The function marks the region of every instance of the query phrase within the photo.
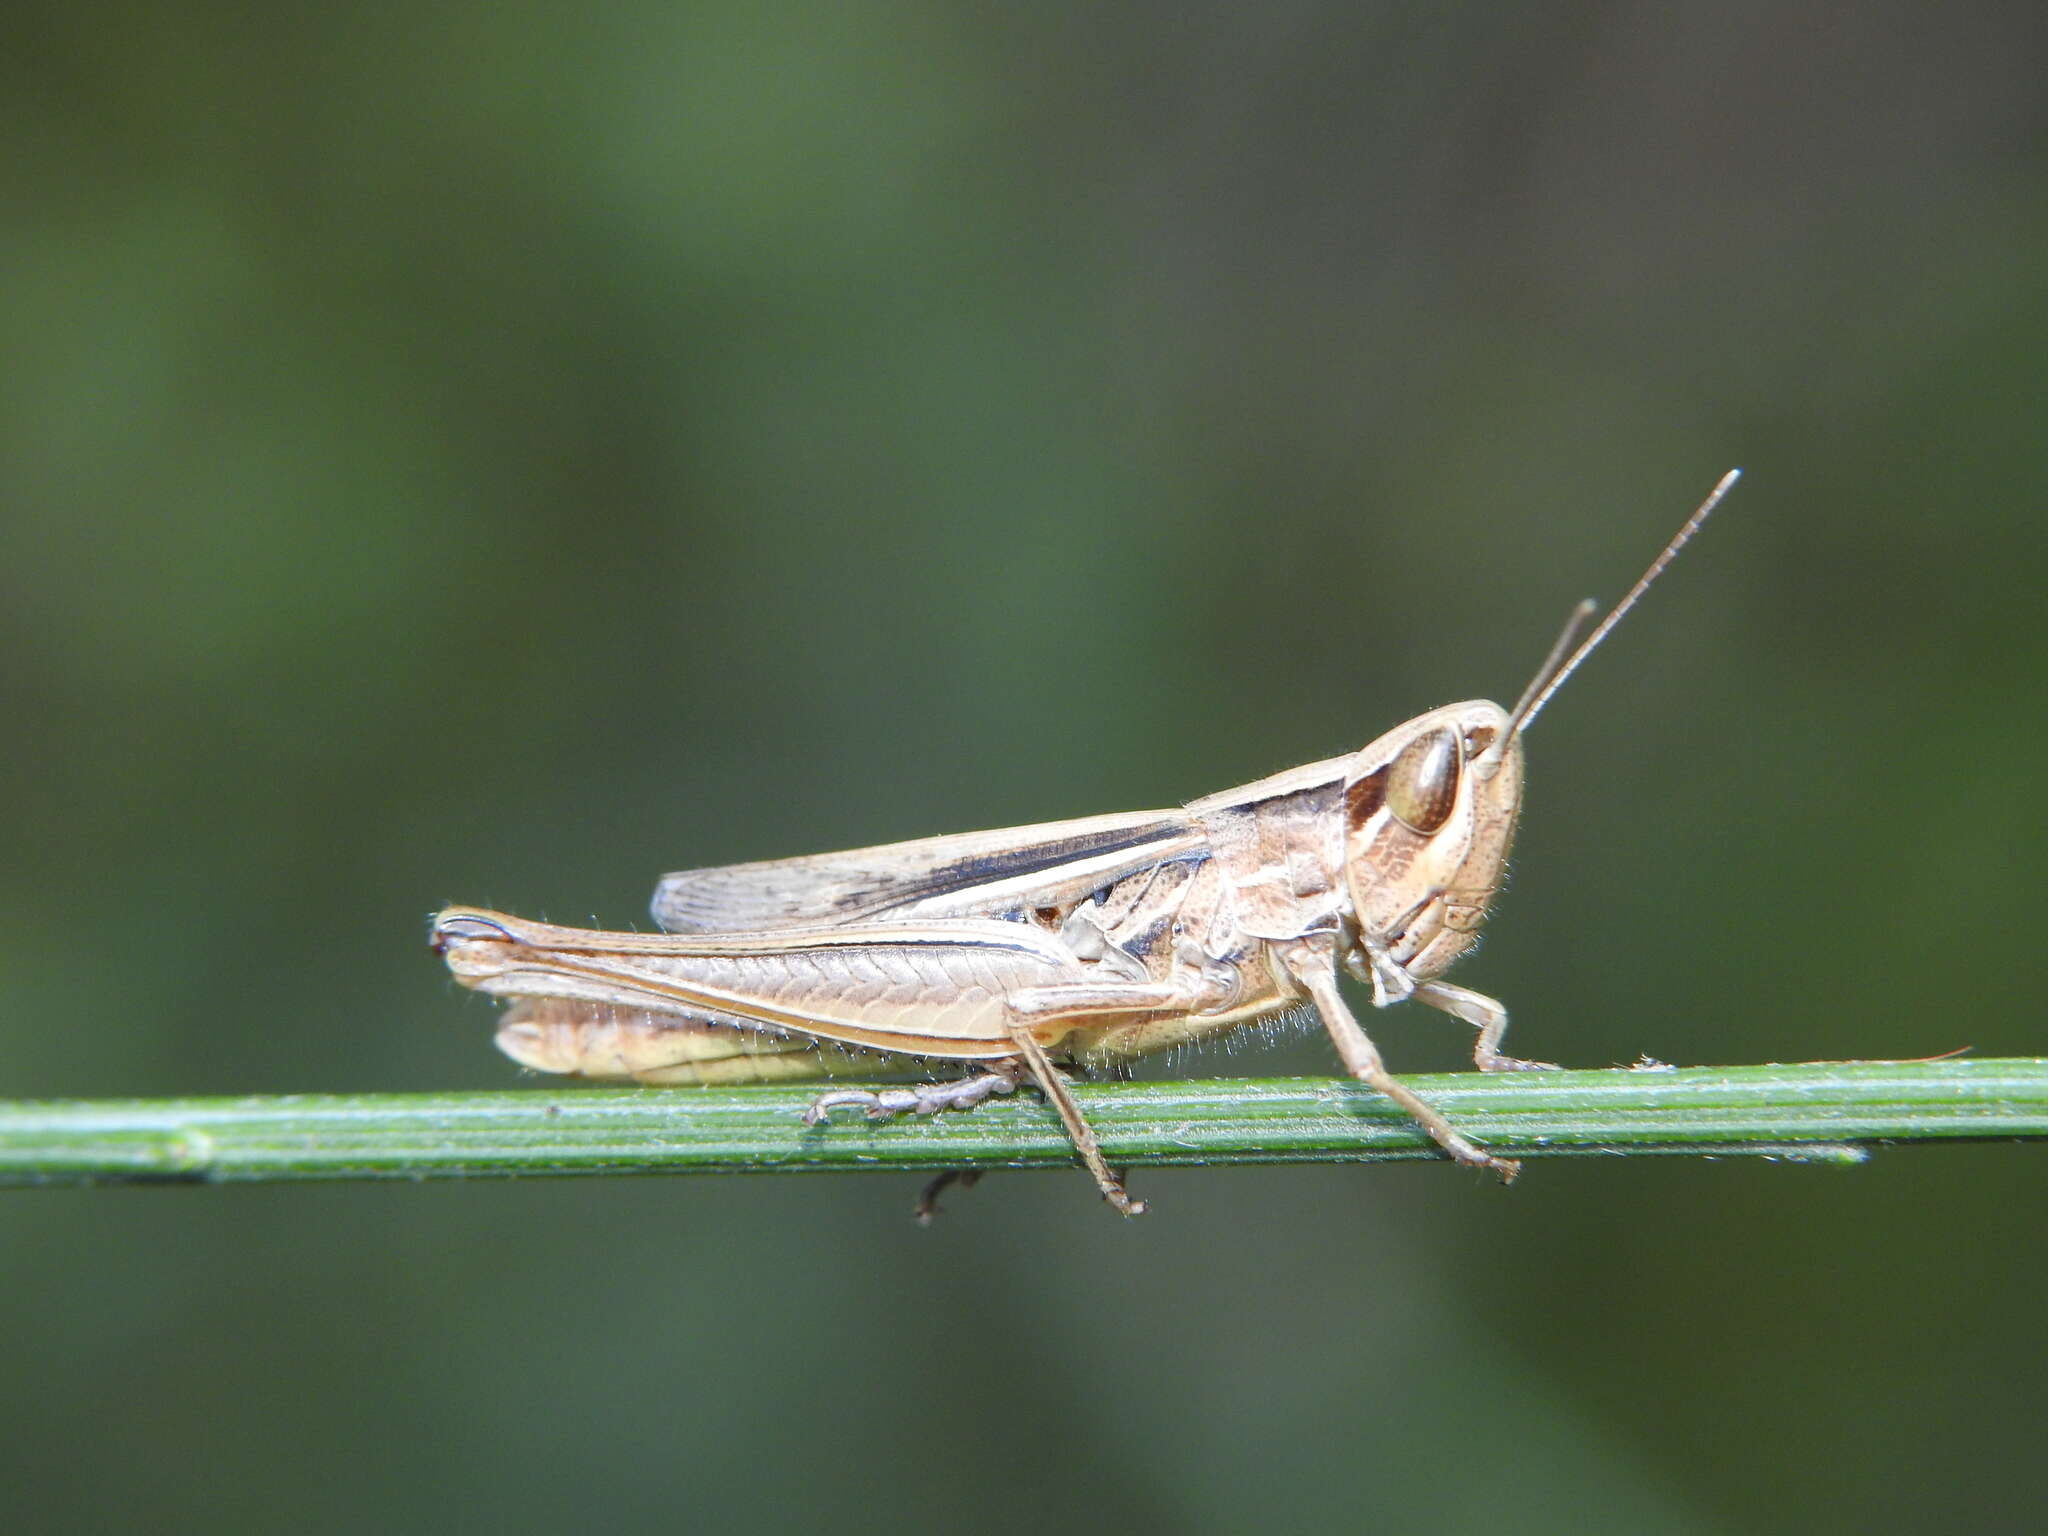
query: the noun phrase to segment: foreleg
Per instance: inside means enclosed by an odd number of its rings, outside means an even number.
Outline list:
[[[1310,994],[1349,1074],[1398,1103],[1453,1159],[1468,1165],[1493,1169],[1504,1181],[1511,1181],[1521,1168],[1518,1162],[1491,1156],[1464,1136],[1439,1112],[1388,1072],[1378,1051],[1341,997],[1337,984],[1333,946],[1327,941],[1304,940],[1281,950],[1281,958],[1288,971]]]
[[[1474,1050],[1474,1064],[1483,1072],[1556,1070],[1558,1064],[1517,1058],[1501,1053],[1499,1046],[1508,1023],[1508,1011],[1497,999],[1453,984],[1432,980],[1416,984],[1414,998],[1474,1026],[1479,1031]]]

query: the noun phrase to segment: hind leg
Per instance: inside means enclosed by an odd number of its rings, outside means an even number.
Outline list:
[[[804,1112],[803,1124],[813,1127],[828,1119],[833,1109],[858,1106],[870,1119],[883,1120],[907,1114],[932,1115],[948,1109],[971,1109],[993,1096],[1005,1096],[1014,1092],[1026,1075],[1020,1062],[1001,1062],[987,1070],[965,1078],[881,1089],[840,1089],[820,1094]]]

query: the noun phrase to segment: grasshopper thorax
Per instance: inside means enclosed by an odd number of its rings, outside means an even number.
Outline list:
[[[1488,906],[1501,886],[1521,802],[1522,748],[1508,712],[1490,701],[1473,701],[1440,708],[1416,717],[1370,743],[1353,758],[1345,777],[1345,874],[1360,948],[1391,960],[1416,980],[1437,976],[1474,945]]]

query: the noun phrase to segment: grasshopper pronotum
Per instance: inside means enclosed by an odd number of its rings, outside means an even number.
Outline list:
[[[856,1075],[956,1060],[980,1070],[910,1087],[827,1091],[805,1116],[814,1125],[842,1105],[885,1115],[968,1107],[1030,1081],[1045,1093],[1107,1201],[1127,1215],[1142,1211],[1107,1164],[1059,1069],[1113,1064],[1312,1003],[1349,1074],[1398,1102],[1453,1159],[1513,1177],[1519,1165],[1484,1152],[1391,1073],[1338,991],[1338,965],[1371,986],[1375,1007],[1416,998],[1477,1028],[1474,1062],[1483,1072],[1539,1067],[1500,1052],[1508,1014],[1498,1001],[1439,979],[1470,948],[1500,886],[1521,803],[1522,736],[1545,704],[1699,528],[1740,474],[1731,470],[1600,625],[1578,639],[1595,606],[1584,601],[1512,710],[1484,700],[1443,706],[1401,724],[1355,753],[1307,765],[1167,811],[1102,816],[672,874],[659,882],[652,908],[659,935],[570,929],[478,909],[450,908],[435,917],[432,940],[462,984],[514,1000],[496,1036],[506,1054],[536,1070],[642,1083],[734,1082]]]

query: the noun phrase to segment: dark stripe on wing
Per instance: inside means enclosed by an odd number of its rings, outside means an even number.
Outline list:
[[[696,933],[741,932],[845,924],[928,900],[964,897],[962,907],[971,912],[975,889],[985,884],[1046,876],[1048,887],[1060,885],[1062,865],[1097,860],[1106,866],[1073,876],[1085,884],[1070,897],[1120,878],[1128,869],[1198,838],[1186,817],[1170,814],[1123,816],[932,838],[836,853],[674,872],[661,879],[653,903],[654,918],[666,931]],[[1030,906],[1030,892],[1010,893]]]
[[[1040,874],[1083,859],[1124,852],[1134,853],[1185,837],[1187,825],[1176,822],[1133,830],[1116,830],[1075,836],[986,855],[974,856],[939,865],[919,879],[893,884],[884,900],[870,910],[880,912],[945,895]]]

